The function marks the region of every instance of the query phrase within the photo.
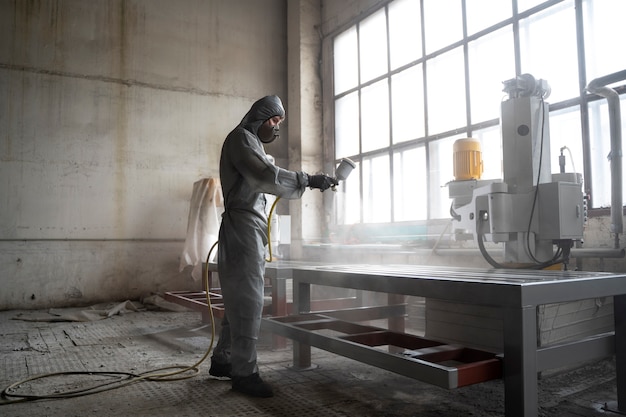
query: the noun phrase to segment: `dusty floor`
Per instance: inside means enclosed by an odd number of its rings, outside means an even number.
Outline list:
[[[113,390],[67,399],[49,399],[0,405],[0,415],[9,417],[136,416],[404,416],[504,416],[503,382],[499,380],[450,391],[429,385],[322,351],[313,349],[314,370],[297,371],[290,368],[291,350],[273,350],[270,335],[264,334],[260,340],[259,357],[262,376],[275,386],[276,396],[269,399],[249,398],[231,391],[229,382],[213,379],[208,374],[209,360],[200,365],[199,373],[193,378],[170,382],[141,381]],[[211,330],[196,312],[164,312],[146,311],[117,315],[100,321],[80,322],[49,322],[14,320],[27,317],[34,312],[4,311],[0,313],[0,389],[36,375],[65,371],[122,371],[136,373],[171,365],[191,365],[202,357],[210,342]],[[543,377],[540,381],[540,416],[560,417],[571,416],[618,416],[603,409],[605,403],[616,400],[614,361],[606,360],[569,372]],[[19,386],[20,392],[46,395],[81,389],[97,381],[113,379],[101,375],[81,376],[65,376],[32,381]]]

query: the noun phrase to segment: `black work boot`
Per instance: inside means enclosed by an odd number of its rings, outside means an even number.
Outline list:
[[[233,377],[232,382],[232,390],[240,392],[255,397],[262,397],[264,398],[273,397],[273,391],[271,386],[262,380],[258,373],[255,373],[245,377]]]
[[[211,366],[209,370],[209,374],[213,376],[222,378],[223,377],[227,378],[231,378],[231,369],[232,367],[230,363],[223,363],[213,360],[211,362]]]

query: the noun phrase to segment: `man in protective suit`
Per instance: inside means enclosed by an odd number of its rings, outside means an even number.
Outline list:
[[[264,291],[265,249],[268,240],[265,193],[288,199],[300,198],[307,187],[319,189],[323,191],[336,184],[336,180],[326,175],[309,175],[303,172],[294,172],[277,167],[268,159],[263,146],[279,137],[279,126],[285,117],[285,110],[279,97],[273,95],[264,97],[255,102],[236,128],[227,135],[222,148],[220,163],[220,174],[225,210],[219,232],[218,259],[218,270],[225,310],[220,337],[211,359],[210,374],[217,377],[231,377],[233,390],[257,397],[272,397],[273,393],[272,387],[261,379],[258,372],[256,344],[260,329]]]

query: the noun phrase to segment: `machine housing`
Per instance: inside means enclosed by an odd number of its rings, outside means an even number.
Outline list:
[[[544,100],[551,93],[547,81],[537,80],[528,73],[504,82],[504,91],[510,96],[501,105],[501,126],[503,157],[503,179],[483,180],[477,178],[466,180],[456,180],[449,183],[449,195],[452,200],[451,214],[455,223],[455,231],[458,235],[471,234],[478,243],[485,258],[494,266],[501,266],[484,249],[484,240],[504,244],[504,264],[545,266],[567,260],[569,252],[575,241],[582,241],[584,224],[586,220],[586,206],[582,188],[582,175],[575,173],[564,173],[552,174],[551,165],[548,105]]]

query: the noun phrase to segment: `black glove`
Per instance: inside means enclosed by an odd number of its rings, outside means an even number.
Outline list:
[[[309,187],[314,188],[320,189],[322,192],[327,189],[334,185],[337,185],[338,182],[333,178],[324,174],[320,174],[316,175],[308,175],[309,181]]]

